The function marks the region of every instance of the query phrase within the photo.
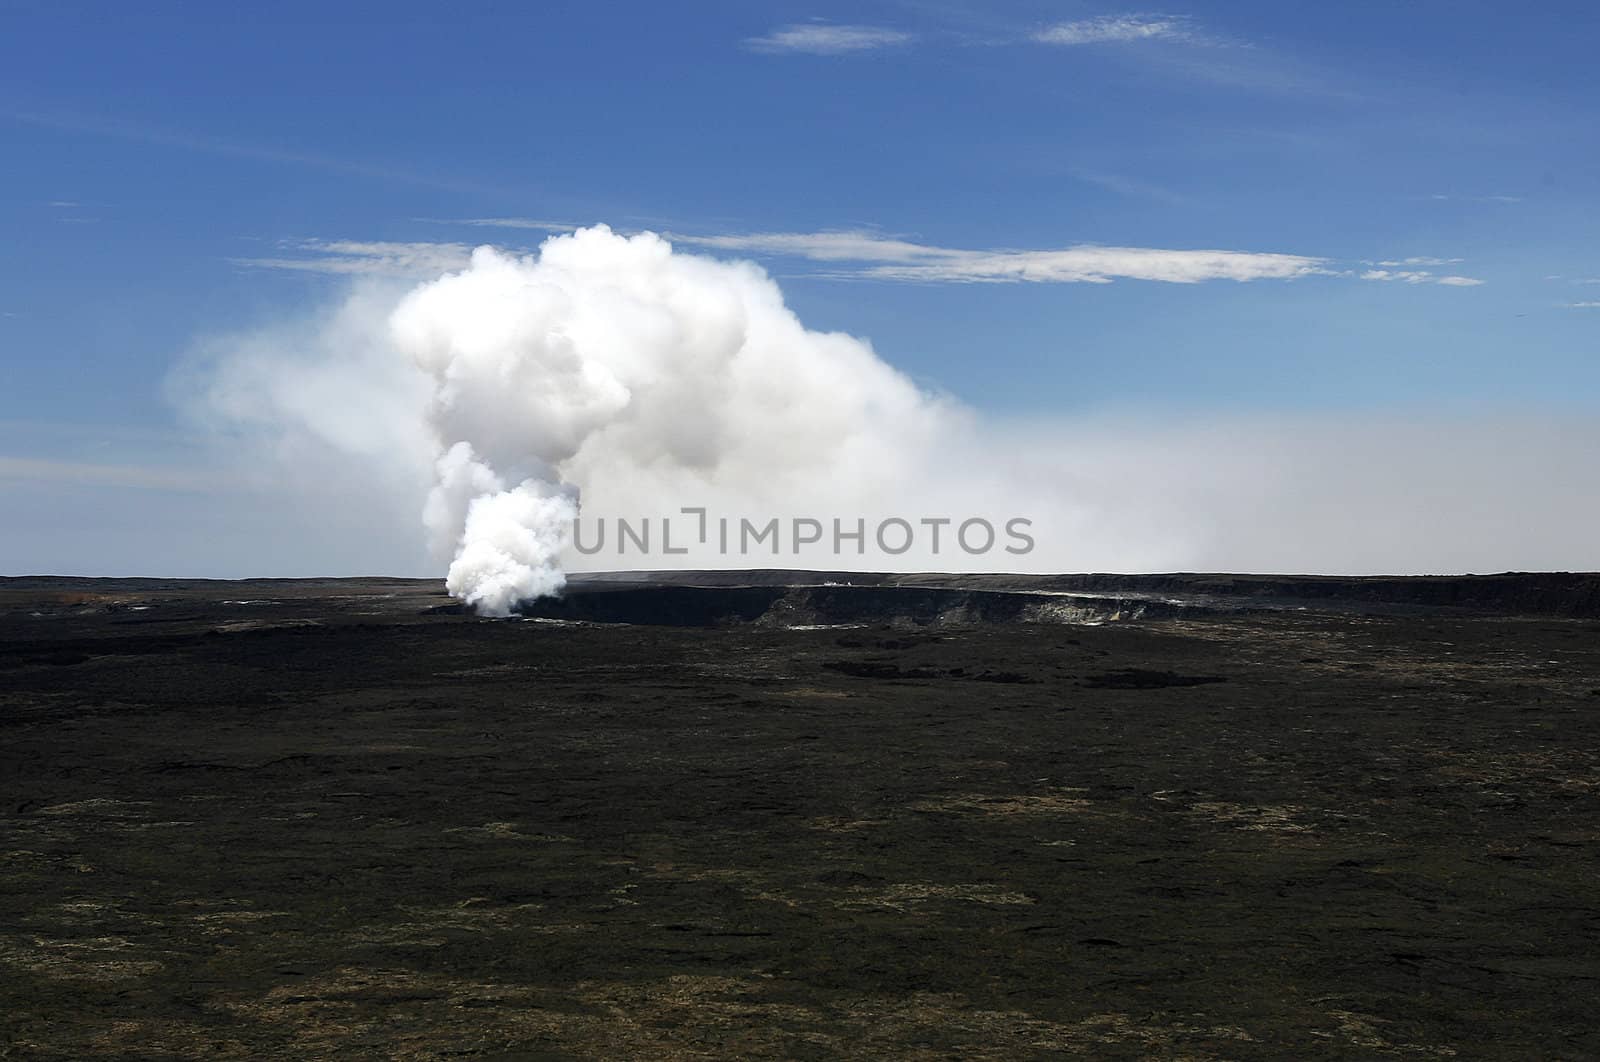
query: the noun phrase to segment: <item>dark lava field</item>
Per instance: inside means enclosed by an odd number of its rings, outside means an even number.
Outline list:
[[[1371,580],[1211,576],[886,578],[748,574],[594,578],[508,622],[463,615],[434,583],[380,579],[299,581],[0,579],[0,1058],[261,1058],[1596,1059],[1600,1047],[1600,577],[1563,575]]]

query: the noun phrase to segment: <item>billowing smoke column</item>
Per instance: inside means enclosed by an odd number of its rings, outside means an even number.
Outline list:
[[[423,518],[436,542],[453,542],[456,551],[446,578],[447,591],[488,615],[505,616],[520,601],[555,594],[566,583],[558,559],[577,511],[577,490],[556,482],[551,474],[527,477],[509,489],[497,473],[479,458],[469,441],[456,442],[437,462],[438,482],[430,493]]]
[[[871,479],[896,476],[897,457],[936,434],[948,413],[851,336],[807,332],[787,308],[776,285],[756,266],[679,254],[653,233],[622,238],[603,226],[549,239],[537,257],[516,258],[487,247],[476,250],[468,268],[423,285],[402,299],[388,320],[393,345],[432,382],[425,415],[439,453],[423,519],[436,545],[454,553],[446,581],[449,592],[487,615],[506,615],[519,601],[558,592],[565,581],[558,561],[578,510],[578,491],[563,475],[627,480],[645,473],[659,487],[676,484],[689,491],[743,486],[768,498],[791,490],[801,497],[825,479],[837,490],[837,470],[872,467]]]

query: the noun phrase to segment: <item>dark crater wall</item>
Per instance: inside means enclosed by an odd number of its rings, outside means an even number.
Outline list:
[[[529,602],[518,611],[526,618],[687,626],[718,626],[740,623],[787,626],[896,622],[924,625],[947,623],[1081,622],[1176,614],[1186,608],[1159,601],[1127,600],[1112,596],[1084,598],[1021,592],[888,585],[866,586],[692,586],[672,585],[620,586],[579,584],[564,596]]]
[[[701,625],[791,616],[793,622],[842,623],[898,618],[922,624],[950,618],[987,622],[1153,618],[1217,611],[1307,609],[1367,612],[1468,611],[1504,615],[1600,617],[1600,573],[1509,573],[1479,576],[1377,576],[1371,577],[1190,574],[965,575],[814,572],[760,570],[733,572],[631,572],[576,575],[563,599],[532,603],[523,614],[537,617]],[[640,618],[654,607],[669,619],[652,621]]]

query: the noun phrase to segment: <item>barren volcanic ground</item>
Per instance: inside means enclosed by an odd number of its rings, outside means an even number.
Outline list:
[[[1596,1059],[1600,1042],[1600,621],[1593,576],[1487,580],[910,580],[792,590],[776,575],[736,588],[721,580],[590,581],[520,622],[478,620],[453,609],[432,583],[385,580],[224,582],[0,580],[0,1056],[33,1058],[328,1057],[1444,1058]]]

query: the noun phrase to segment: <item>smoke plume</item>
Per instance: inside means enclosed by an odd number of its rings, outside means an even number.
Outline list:
[[[449,558],[448,591],[486,614],[504,615],[520,600],[557,592],[581,486],[630,505],[636,513],[736,501],[750,511],[859,504],[902,480],[940,438],[951,442],[963,416],[953,407],[921,391],[854,337],[807,331],[788,309],[775,283],[755,265],[681,254],[653,233],[622,237],[601,226],[549,239],[536,256],[516,257],[484,246],[475,252],[468,267],[411,290],[385,316],[380,336],[352,337],[386,300],[372,291],[357,297],[297,356],[267,356],[253,343],[218,359],[204,401],[228,419],[281,429],[285,440],[308,434],[344,451],[412,465],[425,454],[430,482],[422,517],[434,548]],[[347,404],[307,396],[341,388]],[[350,410],[348,400],[372,403],[370,416]],[[406,439],[384,454],[383,436]]]

